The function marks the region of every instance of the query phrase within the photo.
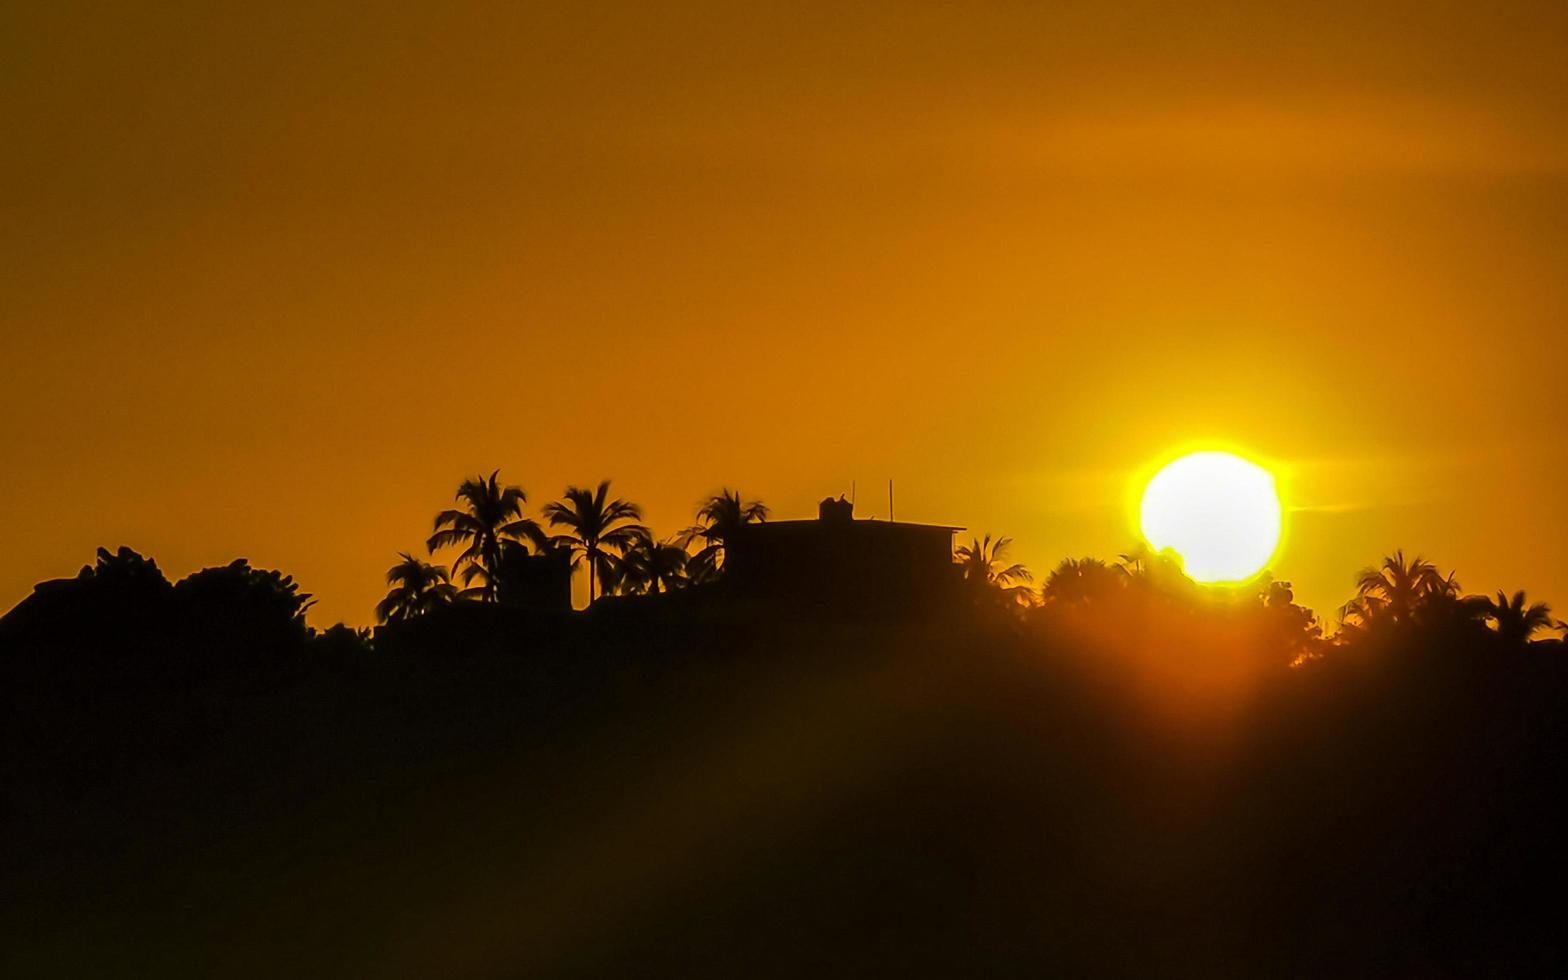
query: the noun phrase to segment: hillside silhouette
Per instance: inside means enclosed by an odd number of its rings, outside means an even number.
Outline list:
[[[1522,976],[1559,974],[1567,950],[1561,923],[1568,657],[1549,608],[1521,593],[1473,596],[1437,564],[1398,551],[1363,571],[1331,623],[1296,603],[1290,584],[1268,578],[1224,590],[1192,584],[1172,557],[1145,551],[1067,560],[1039,578],[1009,559],[1007,537],[856,518],[848,501],[825,499],[816,516],[787,521],[731,488],[701,501],[689,528],[661,537],[606,482],[570,489],[530,517],[527,495],[495,473],[466,480],[431,525],[430,555],[395,555],[375,630],[309,626],[310,597],[289,575],[238,561],[171,581],[154,561],[126,548],[103,550],[76,577],[43,583],[0,621],[1,774],[5,788],[0,971],[7,976],[1242,976]],[[570,607],[576,575],[589,581],[587,609]]]

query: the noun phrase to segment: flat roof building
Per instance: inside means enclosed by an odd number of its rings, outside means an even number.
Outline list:
[[[933,604],[944,605],[957,594],[960,577],[953,560],[953,535],[960,527],[855,519],[849,501],[829,498],[819,504],[819,518],[746,524],[725,539],[724,578],[735,596],[772,604],[873,612],[911,612]]]

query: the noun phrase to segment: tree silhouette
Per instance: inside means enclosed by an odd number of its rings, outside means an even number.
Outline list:
[[[466,546],[453,566],[464,586],[470,586],[477,579],[480,587],[466,589],[463,596],[496,602],[496,572],[501,562],[503,545],[506,541],[539,543],[544,536],[537,523],[520,515],[527,496],[521,487],[499,485],[497,469],[488,478],[474,477],[461,483],[455,498],[463,506],[444,511],[435,518],[434,531],[426,545],[431,554],[445,547]]]
[[[169,625],[173,588],[155,562],[124,546],[114,553],[100,547],[96,554],[96,564],[83,567],[75,578],[39,583],[28,597],[0,618],[0,653],[25,638],[65,646],[105,649],[115,646],[122,635],[146,635]]]
[[[1041,591],[1041,601],[1063,605],[1082,605],[1101,600],[1120,591],[1124,578],[1102,560],[1092,558],[1068,559],[1062,561],[1049,575]]]
[[[602,480],[594,491],[574,486],[567,487],[561,501],[546,504],[542,512],[552,527],[565,528],[567,533],[556,538],[556,544],[572,549],[574,568],[578,561],[586,561],[589,573],[590,603],[596,598],[598,580],[614,576],[616,559],[635,544],[639,536],[648,532],[641,524],[642,512],[637,505],[620,499],[608,500],[610,480]]]
[[[1144,573],[1151,559],[1155,554],[1149,546],[1140,544],[1129,552],[1119,554],[1114,565],[1115,570],[1123,579],[1131,579]]]
[[[1510,598],[1500,590],[1495,601],[1486,600],[1486,615],[1493,623],[1499,638],[1510,649],[1523,649],[1538,631],[1553,627],[1550,606],[1542,601],[1527,605],[1526,593],[1521,589]]]
[[[1436,579],[1432,588],[1416,610],[1416,620],[1427,630],[1474,636],[1486,631],[1489,606],[1488,600],[1484,596],[1462,595],[1455,571]]]
[[[357,629],[340,622],[314,635],[311,639],[314,651],[323,656],[341,659],[370,654],[373,650],[373,635],[371,630],[363,628]]]
[[[1459,586],[1453,575],[1443,577],[1433,564],[1418,556],[1407,561],[1402,550],[1397,550],[1376,567],[1364,569],[1357,577],[1356,596],[1341,609],[1341,620],[1353,620],[1358,625],[1367,626],[1382,622],[1394,624],[1408,624],[1435,599],[1457,598]]]
[[[673,591],[688,584],[686,569],[691,559],[683,546],[671,541],[660,542],[645,530],[626,551],[616,566],[613,576],[614,590],[623,594],[638,595]]]
[[[954,554],[965,581],[981,595],[999,600],[1005,605],[1027,605],[1032,597],[1028,583],[1032,581],[1032,575],[1024,565],[1017,563],[1002,565],[1004,555],[1013,539],[1003,536],[993,540],[988,533],[981,539],[972,538],[971,543],[958,548]]]
[[[704,545],[690,559],[688,570],[693,581],[708,581],[716,577],[722,565],[725,539],[742,525],[767,521],[769,510],[761,501],[743,501],[740,492],[724,488],[720,492],[704,501],[696,513],[697,523],[683,531],[678,541],[683,547],[699,541]]]
[[[1195,584],[1186,576],[1181,562],[1172,550],[1156,551],[1146,543],[1140,543],[1127,553],[1119,554],[1111,567],[1113,572],[1126,586],[1167,595],[1181,595],[1190,593]]]
[[[1260,593],[1259,597],[1271,647],[1282,651],[1288,657],[1290,666],[1298,666],[1313,658],[1321,655],[1323,647],[1323,633],[1321,625],[1311,610],[1296,603],[1291,582],[1270,580]]]
[[[176,583],[174,590],[177,597],[188,602],[199,603],[238,599],[264,607],[292,622],[303,626],[306,612],[316,603],[310,594],[301,592],[293,577],[275,570],[253,568],[244,557],[223,566],[203,569]]]
[[[225,566],[202,569],[175,584],[173,593],[182,625],[194,635],[204,637],[229,649],[254,652],[285,649],[304,641],[310,634],[305,615],[315,602],[291,577],[278,571],[254,568],[242,557]]]
[[[457,598],[457,591],[450,581],[448,568],[423,561],[405,552],[400,555],[402,560],[387,571],[386,580],[391,589],[375,610],[379,622],[403,621],[427,614],[433,609],[448,605]]]
[[[97,548],[95,564],[82,567],[78,579],[94,579],[101,582],[131,583],[141,588],[156,592],[166,591],[170,586],[154,560],[146,558],[129,548],[122,546],[112,555],[105,547]]]

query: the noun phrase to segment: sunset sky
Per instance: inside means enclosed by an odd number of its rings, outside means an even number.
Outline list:
[[[0,14],[0,352],[0,612],[42,579],[72,575],[103,544],[152,554],[172,578],[240,556],[293,573],[320,600],[311,622],[368,624],[397,551],[418,549],[462,477],[497,468],[538,506],[571,484],[610,477],[663,534],[686,525],[699,498],[728,484],[794,518],[857,481],[861,516],[886,516],[886,480],[897,480],[897,516],[1016,536],[1016,557],[1043,573],[1062,556],[1114,556],[1135,541],[1125,505],[1133,475],[1180,446],[1218,441],[1278,464],[1289,511],[1289,536],[1274,571],[1326,617],[1349,596],[1355,571],[1398,546],[1430,557],[1474,592],[1519,588],[1568,608],[1568,63],[1568,4],[1107,5],[438,5],[394,10],[326,1],[304,5],[179,3],[110,11],[69,4],[9,4]]]

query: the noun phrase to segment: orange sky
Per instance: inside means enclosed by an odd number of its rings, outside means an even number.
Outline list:
[[[995,5],[608,7],[443,4],[402,12],[319,1],[308,5],[128,5],[120,12],[20,3],[0,11],[0,325],[5,341],[0,406],[0,608],[44,578],[73,574],[99,544],[131,544],[175,576],[240,555],[291,572],[321,599],[312,621],[367,623],[396,551],[416,548],[463,475],[497,467],[539,504],[567,484],[611,476],[663,532],[682,527],[699,497],[729,483],[795,517],[858,479],[864,515],[885,516],[885,479],[897,478],[899,516],[1016,535],[1019,557],[1043,571],[1063,555],[1113,555],[1133,540],[1122,505],[1128,476],[1176,444],[1215,438],[1289,464],[1293,531],[1276,571],[1324,614],[1345,600],[1354,571],[1396,546],[1428,554],[1474,590],[1523,588],[1568,607],[1564,369],[1568,356],[1568,9],[1561,5],[1214,5]]]

